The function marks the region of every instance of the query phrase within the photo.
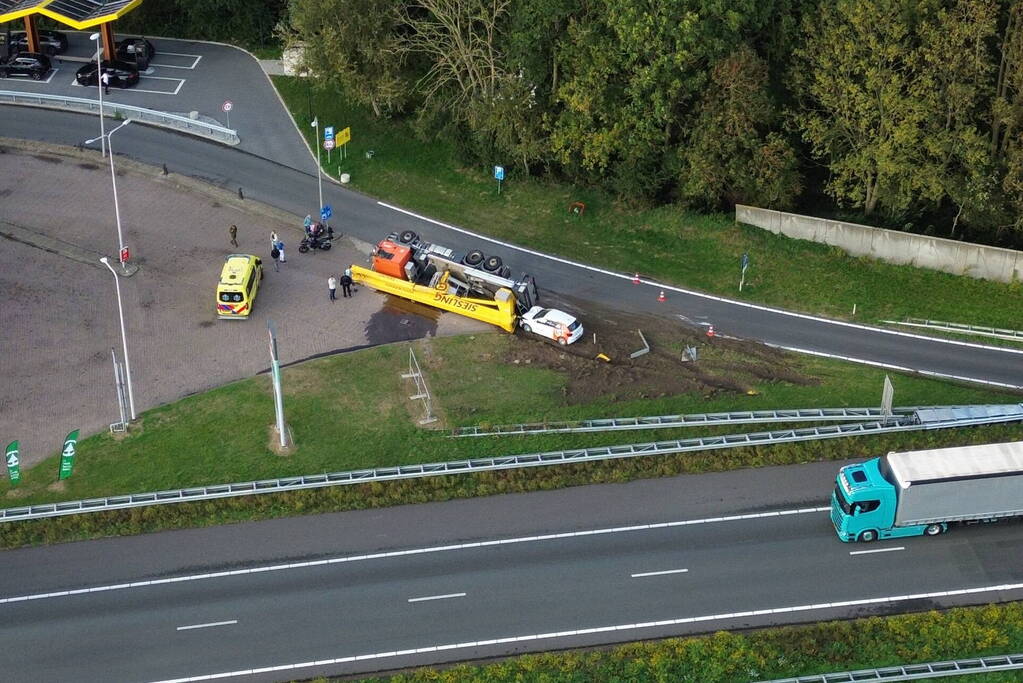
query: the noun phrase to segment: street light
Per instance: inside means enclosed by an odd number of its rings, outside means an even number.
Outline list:
[[[129,406],[131,421],[136,420],[136,414],[133,393],[133,388],[130,365],[127,346],[123,308],[119,283],[119,277],[117,273],[110,264],[108,258],[104,256],[100,258],[100,262],[107,267],[110,271],[114,278],[116,291],[123,351],[128,388]]]
[[[324,206],[322,188],[322,177],[320,157],[319,130],[318,117],[313,120],[312,125],[316,130],[316,135],[314,141],[314,145],[316,148],[317,170],[318,189],[319,199],[319,208],[321,213]]]
[[[98,140],[106,139],[107,146],[109,149],[109,159],[114,198],[116,226],[117,227],[119,246],[119,260],[121,261],[123,270],[127,272],[127,266],[124,254],[125,244],[123,238],[122,229],[119,211],[119,204],[117,191],[116,176],[114,168],[114,160],[112,150],[112,142],[110,138],[113,134],[125,126],[131,123],[131,119],[127,119],[117,127],[99,138],[95,138],[85,141],[85,144],[91,144]]]
[[[102,69],[100,57],[101,53],[100,32],[92,33],[89,40],[96,42],[97,83],[99,94],[99,113],[101,128],[101,134],[100,139],[104,140],[105,133],[103,97],[102,76]],[[105,141],[101,143],[101,154],[106,157]]]

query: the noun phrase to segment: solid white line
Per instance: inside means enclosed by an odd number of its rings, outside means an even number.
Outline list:
[[[417,654],[435,653],[440,651],[477,648],[488,645],[514,643],[541,640],[551,640],[600,633],[633,631],[659,627],[750,618],[754,617],[881,604],[896,604],[909,601],[1007,591],[1023,590],[1023,583],[1017,583],[907,595],[861,599],[828,603],[821,603],[744,611],[740,612],[677,618],[657,621],[604,626],[530,635],[521,635],[449,644],[425,646],[396,651],[344,656],[330,659],[241,670],[163,680],[156,683],[192,683],[200,681],[314,667],[327,666],[376,659],[386,659]]]
[[[905,550],[905,547],[891,547],[868,550],[850,551],[849,554],[852,555],[860,555],[880,553],[888,552],[899,551]]]
[[[666,575],[671,574],[686,573],[690,570],[687,569],[678,569],[674,570],[669,570],[640,573],[631,574],[631,578],[635,578],[655,576]]]
[[[979,344],[971,342],[934,337],[821,317],[723,297],[648,280],[640,278],[641,283],[652,287],[752,309],[834,325],[869,331],[884,334],[973,348],[1019,354],[1023,354],[1023,349],[1016,349]],[[418,214],[378,200],[379,205],[429,223],[524,253],[624,280],[632,281],[633,275],[620,273],[540,252],[480,234]]]
[[[421,597],[408,599],[408,603],[437,600],[461,597],[465,597],[467,593],[461,592],[463,593],[457,593],[441,595]]]
[[[0,598],[0,605],[35,600],[146,587],[184,582],[237,576],[362,561],[462,550],[495,547],[525,543],[566,539],[579,537],[654,530],[724,522],[743,521],[824,512],[830,511],[830,505],[820,507],[806,508],[698,519],[609,528],[474,542],[333,558],[318,560],[223,571],[84,588]]]
[[[142,75],[139,80],[160,80],[179,81],[184,82],[186,79],[177,78],[173,77],[160,77],[156,76]]]
[[[237,624],[237,620],[225,621],[208,623],[185,626],[177,627],[176,630],[181,631],[214,627]]]

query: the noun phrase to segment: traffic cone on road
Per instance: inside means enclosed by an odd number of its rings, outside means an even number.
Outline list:
[[[636,272],[632,280],[633,284],[641,284],[640,276]]]
[[[706,335],[708,337],[714,337],[715,333],[713,325],[709,325]]]
[[[665,294],[663,290],[661,290],[657,299],[660,302],[664,302],[667,300]]]

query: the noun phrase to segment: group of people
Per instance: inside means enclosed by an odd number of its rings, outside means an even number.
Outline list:
[[[271,232],[270,243],[270,255],[274,263],[275,271],[279,272],[279,263],[286,263],[285,252],[285,247],[284,243],[275,232]]]
[[[329,297],[331,301],[336,301],[336,290],[339,283],[342,289],[343,297],[347,298],[352,296],[352,288],[353,281],[350,268],[346,268],[339,278],[335,278],[332,274],[328,279],[328,285]]]
[[[342,297],[347,298],[352,297],[352,289],[353,281],[350,268],[346,268],[339,278],[332,275],[328,277],[328,289],[330,301],[336,301],[336,291],[339,284],[342,290]],[[274,230],[270,237],[270,255],[273,262],[275,271],[279,272],[279,263],[286,263],[285,250],[285,244]],[[232,246],[237,247],[237,225],[230,225],[229,234]],[[322,228],[317,227],[316,233],[322,232]]]

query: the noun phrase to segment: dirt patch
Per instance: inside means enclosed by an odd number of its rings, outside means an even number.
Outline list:
[[[584,337],[572,345],[565,347],[520,330],[504,362],[520,365],[533,365],[554,370],[567,376],[566,399],[569,403],[583,403],[607,396],[617,399],[653,398],[686,393],[697,393],[710,397],[726,394],[745,394],[755,392],[755,387],[766,382],[782,382],[801,385],[817,384],[819,380],[803,373],[794,356],[756,342],[719,336],[707,337],[705,329],[655,316],[594,309],[590,303],[585,306],[585,313],[579,313],[570,302],[559,301],[556,306],[569,310],[581,319],[586,331]],[[649,344],[650,351],[635,358],[629,356],[644,347],[638,329]],[[685,351],[688,346],[697,349],[697,361],[689,360]],[[597,354],[605,354],[611,361],[600,360]]]

